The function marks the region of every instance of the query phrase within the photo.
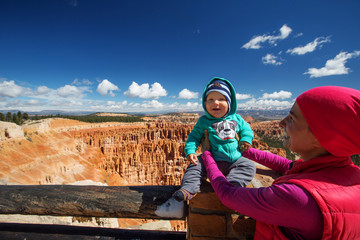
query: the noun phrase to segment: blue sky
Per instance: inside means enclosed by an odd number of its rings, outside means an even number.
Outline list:
[[[44,0],[0,0],[0,110],[16,109],[28,112],[46,110],[114,112],[201,111],[201,97],[205,84],[214,77],[222,77],[231,81],[236,89],[239,109],[282,109],[290,107],[299,94],[315,86],[334,85],[360,89],[360,1],[337,0],[301,1],[250,0],[246,1],[207,0]]]

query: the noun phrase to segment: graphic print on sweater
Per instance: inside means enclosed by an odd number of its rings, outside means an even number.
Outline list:
[[[213,123],[211,126],[216,132],[218,137],[223,140],[236,138],[234,137],[236,136],[236,132],[237,122],[233,120],[229,121],[230,120],[223,120],[225,121],[217,122]]]

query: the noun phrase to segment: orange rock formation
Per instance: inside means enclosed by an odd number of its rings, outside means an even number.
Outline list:
[[[180,120],[176,121],[173,115],[170,120],[163,117],[159,122],[154,121],[138,123],[103,123],[93,124],[64,119],[48,119],[36,122],[32,122],[20,127],[13,124],[0,122],[0,183],[7,184],[66,184],[86,180],[113,185],[179,185],[187,164],[184,153],[184,145],[188,135],[191,131],[197,117],[185,115],[186,122],[191,118],[191,123],[184,123]],[[278,148],[271,148],[265,143],[260,141],[258,135],[265,135],[275,138],[281,138],[284,132],[278,125],[278,120],[250,124],[255,133],[254,147],[286,156],[285,150]]]
[[[104,170],[110,174],[117,174],[126,181],[127,185],[179,185],[181,182],[181,178],[186,168],[187,164],[184,157],[184,144],[188,135],[192,129],[191,125],[180,124],[176,123],[146,123],[127,126],[123,126],[103,128],[96,128],[71,131],[69,133],[74,139],[82,142],[89,146],[100,149],[102,154],[100,163],[97,167]]]
[[[95,124],[63,119],[48,119],[35,122],[30,122],[20,127],[13,124],[0,122],[0,184],[72,184],[76,183],[91,184],[124,185],[180,185],[182,176],[187,166],[184,151],[184,143],[199,115],[189,114],[183,116],[179,115],[170,115],[157,121],[152,117],[148,117],[149,122],[135,123],[99,123]],[[277,138],[282,136],[282,131],[278,126],[278,121],[251,123],[253,130],[259,134],[272,136]],[[266,143],[261,142],[256,135],[253,147],[286,156],[285,150],[276,148],[269,148]],[[184,223],[173,222],[173,229],[184,229]],[[128,226],[129,222],[123,222],[119,226]]]

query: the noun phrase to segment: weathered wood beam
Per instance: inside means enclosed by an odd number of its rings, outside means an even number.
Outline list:
[[[155,212],[158,206],[167,201],[180,186],[86,186],[64,185],[0,185],[0,214],[46,215],[57,216],[105,217],[126,218],[155,219],[165,219],[167,218],[157,216]]]

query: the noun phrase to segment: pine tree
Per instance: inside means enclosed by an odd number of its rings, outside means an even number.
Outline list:
[[[17,116],[19,124],[22,124],[23,120],[23,114],[19,111],[18,110]]]
[[[29,118],[28,112],[27,114],[26,111],[23,115],[23,119],[26,120],[30,119]]]
[[[19,126],[19,120],[17,114],[14,113],[12,117],[12,122],[18,124]]]
[[[6,114],[5,121],[10,122],[12,121],[12,116],[11,112],[9,112]]]

